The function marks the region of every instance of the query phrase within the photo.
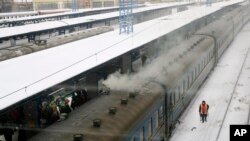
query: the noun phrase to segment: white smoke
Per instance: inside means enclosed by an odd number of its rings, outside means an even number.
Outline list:
[[[170,62],[174,63],[175,60],[179,58],[179,54],[181,54],[191,46],[188,44],[193,44],[195,40],[192,40],[177,47],[173,47],[172,49],[162,49],[158,52],[160,52],[156,58],[152,59],[152,61],[141,68],[138,72],[129,74],[121,74],[120,72],[116,72],[110,75],[109,76],[109,77],[102,83],[113,90],[131,92],[135,91],[139,91],[149,83],[152,82],[156,82],[165,83],[163,84],[169,83],[166,81],[172,81],[167,79],[167,70],[171,63]],[[176,69],[176,71],[183,71],[183,67],[182,64],[174,64],[176,65],[172,66],[171,70]]]

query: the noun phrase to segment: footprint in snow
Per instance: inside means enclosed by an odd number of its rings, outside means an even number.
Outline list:
[[[192,131],[197,128],[195,127],[194,127],[190,130]]]

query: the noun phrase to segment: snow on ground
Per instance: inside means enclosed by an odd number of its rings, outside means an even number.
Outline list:
[[[249,41],[250,33],[250,21],[238,35],[227,50],[225,51],[223,56],[220,59],[217,66],[206,81],[199,91],[194,99],[190,104],[187,109],[183,114],[180,119],[180,124],[176,125],[176,129],[174,130],[170,141],[229,141],[229,125],[236,124],[249,124],[249,120],[250,90],[249,92],[250,84],[250,39]],[[204,123],[201,123],[198,111],[199,106],[202,100],[206,100],[210,107],[209,112],[208,121]],[[226,111],[228,106],[228,112]],[[221,125],[223,125],[221,129],[220,128]]]

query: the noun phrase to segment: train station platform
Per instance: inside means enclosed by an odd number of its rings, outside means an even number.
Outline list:
[[[220,59],[215,69],[207,79],[183,114],[179,120],[180,121],[177,125],[171,136],[170,141],[229,141],[229,126],[235,124],[242,124],[244,125],[249,124],[250,104],[250,96],[249,92],[250,84],[250,43],[249,39],[250,33],[250,22],[246,24]],[[208,117],[207,122],[202,123],[200,120],[199,111],[198,113],[200,103],[201,104],[202,100],[205,100],[209,106]]]

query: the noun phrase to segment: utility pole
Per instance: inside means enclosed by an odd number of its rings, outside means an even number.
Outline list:
[[[119,20],[120,34],[124,33],[128,34],[133,32],[133,0],[120,0],[119,5]]]
[[[76,0],[72,0],[71,9],[72,7],[72,12],[76,12],[78,9],[78,4],[77,6],[78,1]]]
[[[206,5],[211,7],[212,3],[212,0],[206,0]]]

